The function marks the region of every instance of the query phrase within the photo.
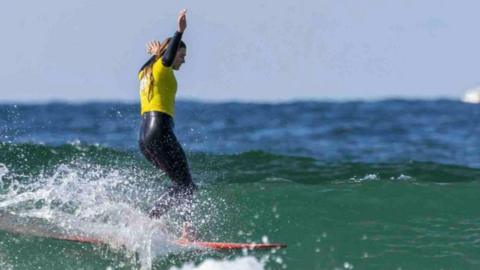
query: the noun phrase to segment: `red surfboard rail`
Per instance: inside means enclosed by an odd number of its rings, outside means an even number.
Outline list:
[[[287,246],[286,244],[278,243],[239,243],[217,242],[190,241],[184,239],[181,239],[176,242],[181,245],[213,249],[218,250],[238,250],[245,249],[256,250],[260,250],[277,249],[286,248]]]
[[[178,244],[183,246],[192,247],[205,248],[217,250],[240,250],[244,249],[255,250],[260,250],[279,249],[288,247],[286,244],[278,243],[240,243],[218,242],[192,241],[182,239],[175,241]],[[103,245],[107,243],[99,239],[94,238],[90,237],[78,236],[64,236],[62,237],[56,237],[56,239],[77,242],[81,243],[85,243],[97,245]]]

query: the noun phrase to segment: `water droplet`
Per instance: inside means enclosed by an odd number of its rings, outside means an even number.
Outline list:
[[[354,268],[353,265],[348,262],[345,262],[343,266],[344,266],[345,269],[353,269]]]
[[[268,238],[265,234],[263,237],[262,235],[262,242],[264,243],[268,243],[269,241],[268,242]]]

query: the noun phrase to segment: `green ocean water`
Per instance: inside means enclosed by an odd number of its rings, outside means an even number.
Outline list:
[[[187,268],[186,263],[197,263],[196,269],[203,269],[201,264],[215,259],[217,263],[212,269],[223,269],[219,263],[231,261],[239,269],[255,269],[239,259],[253,257],[261,269],[478,269],[480,265],[480,215],[479,208],[480,170],[458,165],[448,165],[431,162],[366,163],[358,162],[325,162],[312,157],[289,156],[258,151],[230,154],[188,153],[194,175],[201,187],[197,197],[196,223],[202,236],[208,240],[246,242],[282,242],[288,244],[288,248],[270,252],[218,252],[180,249],[174,250],[166,249],[163,242],[147,237],[151,223],[145,213],[158,194],[169,182],[134,151],[126,151],[86,144],[68,144],[57,146],[2,143],[0,147],[1,170],[0,209],[3,214],[0,222],[0,269],[169,269],[174,266]],[[56,240],[47,237],[60,233],[91,233],[107,237],[110,245],[100,246]],[[170,235],[175,236],[180,233],[174,213],[164,220]]]

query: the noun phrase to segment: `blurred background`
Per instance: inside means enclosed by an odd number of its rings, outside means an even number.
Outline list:
[[[54,100],[74,101],[105,100],[137,101],[137,70],[147,59],[145,45],[147,41],[155,39],[161,40],[172,35],[176,28],[176,15],[181,8],[188,8],[188,26],[184,39],[188,46],[187,63],[177,75],[180,82],[179,97],[198,100],[221,101],[287,101],[293,99],[337,100],[399,98],[461,98],[466,90],[480,85],[478,71],[480,38],[476,34],[476,19],[480,4],[476,1],[463,0],[458,2],[429,0],[423,1],[315,1],[307,0],[299,2],[257,1],[228,2],[208,1],[152,1],[130,2],[81,0],[73,2],[49,0],[43,2],[19,1],[5,4],[0,11],[0,28],[3,34],[0,55],[2,62],[0,69],[0,100],[39,102]]]

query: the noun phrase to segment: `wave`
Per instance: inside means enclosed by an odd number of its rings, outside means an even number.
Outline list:
[[[65,236],[78,236],[95,239],[126,255],[126,264],[134,268],[151,269],[156,257],[165,258],[173,254],[176,260],[191,260],[190,249],[171,244],[179,237],[182,219],[179,215],[186,210],[180,205],[159,220],[151,220],[147,214],[149,208],[167,186],[158,181],[158,172],[134,153],[124,152],[100,146],[69,144],[56,147],[43,145],[21,144],[1,144],[0,149],[0,178],[1,182],[0,195],[0,234],[4,232],[53,239],[61,239]],[[194,217],[193,221],[206,237],[214,241],[222,237],[226,232],[222,217],[232,206],[225,205],[224,201],[208,191],[199,191],[193,206]],[[256,267],[263,267],[257,261],[211,262],[207,260],[205,265],[230,265],[243,267],[255,263]],[[18,238],[11,235],[6,237]]]
[[[152,204],[165,189],[166,185],[159,184],[158,175],[149,176],[147,172],[157,170],[140,168],[149,164],[142,164],[134,154],[98,146],[86,145],[64,145],[57,147],[30,144],[10,145],[4,144],[0,146],[2,167],[0,165],[0,232],[6,232],[45,238],[61,239],[65,236],[82,237],[97,239],[109,247],[127,254],[127,258],[132,258],[131,263],[142,269],[151,269],[154,257],[186,253],[185,249],[171,243],[179,237],[182,222],[181,213],[185,212],[184,205],[175,205],[174,209],[158,220],[151,220],[147,214]],[[208,200],[209,196],[208,192],[201,192],[192,207],[195,211],[194,222],[201,224],[208,224],[215,230],[220,208],[229,209],[222,205],[222,200]]]
[[[331,182],[374,180],[404,180],[426,182],[451,183],[476,181],[480,180],[480,170],[462,166],[429,162],[411,161],[392,163],[325,162],[309,157],[288,156],[258,151],[250,151],[245,153],[223,155],[193,152],[188,154],[194,176],[200,184],[251,183],[264,181],[269,182],[279,181],[310,185]],[[98,178],[109,174],[116,170],[141,182],[155,181],[159,178],[164,178],[163,174],[148,163],[139,153],[118,150],[98,145],[84,145],[76,143],[54,146],[31,144],[12,144],[2,143],[0,147],[0,174],[5,184],[16,180],[22,182],[27,181],[55,173],[60,165],[67,165],[71,168],[76,168],[78,174],[85,175],[94,172],[89,178]]]
[[[150,269],[156,256],[168,257],[172,252],[175,258],[187,251],[173,249],[165,241],[179,236],[181,225],[177,213],[182,211],[173,211],[160,221],[152,221],[146,214],[149,208],[169,183],[163,174],[152,166],[138,153],[118,150],[98,145],[86,145],[75,143],[56,146],[32,144],[5,144],[0,144],[0,217],[0,228],[9,231],[18,230],[40,236],[49,236],[53,233],[79,234],[83,236],[100,238],[114,248],[126,248],[127,252],[140,260],[141,269]],[[374,183],[388,181],[403,182],[408,189],[394,194],[398,197],[397,204],[411,207],[411,197],[403,196],[402,192],[415,193],[417,184],[460,183],[480,180],[480,170],[454,165],[412,161],[400,163],[329,163],[313,158],[281,155],[259,151],[251,151],[232,155],[224,155],[201,153],[188,153],[194,174],[199,181],[201,187],[195,202],[195,222],[207,239],[224,241],[233,235],[242,236],[244,231],[254,227],[257,232],[274,227],[269,219],[279,223],[276,202],[272,209],[255,211],[262,202],[273,202],[279,198],[275,193],[261,192],[258,187],[273,185],[288,194],[288,201],[282,202],[292,208],[297,219],[299,209],[305,209],[302,200],[319,201],[322,207],[312,207],[326,212],[318,212],[324,221],[334,217],[340,200],[345,204],[370,206],[372,196],[385,191],[385,186],[391,191],[399,191],[399,185],[378,185]],[[363,196],[353,196],[349,193],[333,193],[323,196],[320,201],[317,193],[309,193],[311,185],[328,185],[326,189],[331,190],[331,184],[338,184],[348,188],[364,183],[376,185],[370,192],[363,189],[354,191]],[[210,269],[220,268],[224,266],[242,267],[252,262],[259,270],[266,265],[261,261],[226,260],[214,261],[207,259],[204,263],[210,263]],[[253,210],[253,220],[237,217],[247,210]],[[182,269],[205,269],[205,265],[183,265]],[[269,259],[271,264],[282,260],[280,255]],[[249,230],[245,241],[255,241]],[[312,217],[310,211],[304,221],[308,225]],[[233,199],[228,204],[222,199],[230,195]],[[444,190],[428,189],[428,192],[440,192],[444,195]],[[171,265],[168,259],[159,262]],[[430,200],[442,200],[439,195]],[[259,222],[252,226],[250,222]],[[421,191],[417,196],[424,196]],[[436,208],[441,203],[434,203]],[[310,225],[317,228],[317,223]],[[246,201],[245,194],[250,196]]]

